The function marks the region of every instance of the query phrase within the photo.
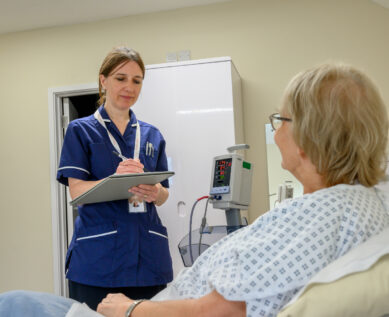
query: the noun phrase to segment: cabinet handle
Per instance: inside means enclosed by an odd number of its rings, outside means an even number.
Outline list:
[[[186,203],[183,201],[179,201],[177,204],[177,212],[179,216],[180,217],[184,218],[186,215],[186,207],[185,209]]]

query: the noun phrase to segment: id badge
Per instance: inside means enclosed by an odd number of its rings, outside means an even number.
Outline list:
[[[144,202],[140,202],[135,205],[135,203],[129,203],[129,213],[143,213],[147,211],[146,206]]]

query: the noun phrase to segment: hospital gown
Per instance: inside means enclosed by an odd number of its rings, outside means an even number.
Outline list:
[[[163,300],[165,296],[171,299],[188,298],[199,298],[215,289],[228,300],[246,302],[246,310],[249,317],[260,316],[273,317],[308,282],[310,278],[330,263],[372,236],[377,234],[389,225],[389,216],[377,194],[376,189],[364,187],[360,185],[338,185],[333,187],[317,191],[292,200],[285,201],[258,219],[251,225],[236,232],[215,243],[200,256],[191,268],[182,271],[166,291],[158,295],[154,299]]]
[[[284,201],[275,208],[257,219],[253,224],[233,233],[214,244],[199,257],[191,268],[183,270],[167,289],[156,295],[153,300],[196,298],[202,297],[215,289],[228,300],[246,302],[246,310],[249,317],[259,316],[274,317],[279,311],[310,279],[314,275],[330,263],[369,238],[381,232],[384,228],[389,226],[389,214],[383,203],[383,196],[379,196],[376,188],[367,188],[360,185],[338,185],[333,187],[321,190],[290,200]],[[65,316],[88,317],[90,313],[101,316],[76,303]],[[55,304],[55,298],[49,294],[46,302],[48,306]],[[39,316],[64,316],[63,307],[61,313],[52,315],[44,314]],[[22,317],[26,315],[14,313],[6,316]],[[67,308],[73,303],[69,300]]]

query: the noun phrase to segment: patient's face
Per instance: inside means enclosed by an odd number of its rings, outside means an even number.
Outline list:
[[[289,171],[296,176],[295,172],[301,162],[300,163],[299,149],[295,142],[293,138],[292,131],[292,122],[283,121],[281,127],[276,130],[274,137],[276,143],[281,153],[282,158],[282,162],[281,164],[283,168]],[[281,111],[280,116],[287,118],[291,116],[286,113]]]

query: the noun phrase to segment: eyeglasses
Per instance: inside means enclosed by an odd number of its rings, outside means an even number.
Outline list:
[[[282,123],[282,121],[291,122],[292,122],[292,119],[283,117],[281,117],[279,113],[275,113],[271,115],[270,114],[269,119],[273,130],[276,130],[281,127]]]

